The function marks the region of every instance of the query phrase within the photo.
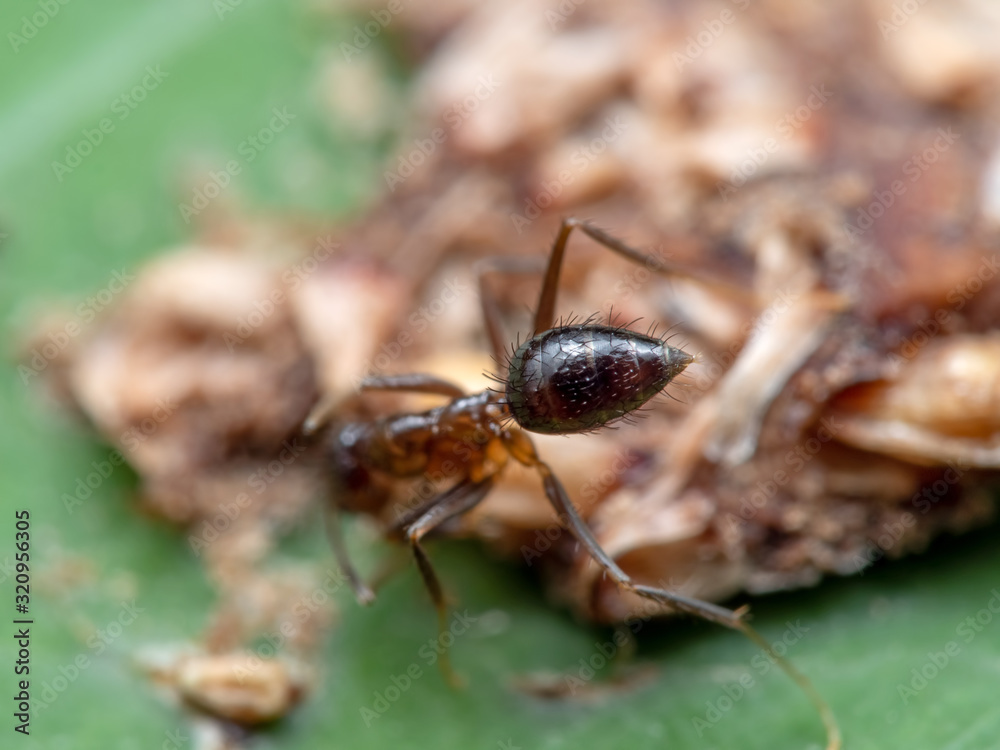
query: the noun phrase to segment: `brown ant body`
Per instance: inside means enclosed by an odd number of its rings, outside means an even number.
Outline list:
[[[362,390],[405,391],[437,395],[451,399],[448,404],[420,413],[409,413],[349,424],[333,432],[326,447],[337,487],[330,515],[333,549],[359,601],[367,604],[375,598],[348,560],[337,520],[337,510],[380,513],[389,495],[381,490],[389,482],[451,473],[458,480],[448,489],[397,518],[388,531],[406,538],[445,629],[446,605],[442,587],[421,543],[424,536],[450,519],[470,510],[488,495],[505,464],[511,459],[537,472],[556,515],[597,564],[624,589],[674,609],[740,631],[763,649],[809,696],[818,707],[828,731],[828,748],[839,748],[839,732],[829,710],[806,677],[780,656],[745,621],[747,608],[734,610],[634,581],[602,549],[549,465],[538,455],[528,432],[559,434],[592,431],[626,417],[668,386],[695,358],[659,339],[623,328],[595,324],[591,321],[553,327],[558,281],[569,235],[576,227],[597,242],[628,259],[673,276],[682,272],[656,261],[585,222],[571,218],[563,221],[551,252],[535,316],[533,335],[506,357],[498,309],[479,276],[484,319],[496,358],[509,364],[501,387],[468,396],[456,385],[429,375],[374,376],[362,382]],[[307,421],[305,431],[314,431],[322,417],[320,407]]]

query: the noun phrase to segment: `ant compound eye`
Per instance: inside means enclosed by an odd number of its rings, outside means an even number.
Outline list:
[[[694,360],[691,355],[665,344],[659,339],[614,327],[595,325],[581,325],[550,329],[526,341],[511,357],[507,377],[506,400],[514,420],[525,429],[536,433],[563,434],[595,430],[637,409],[662,390]]]

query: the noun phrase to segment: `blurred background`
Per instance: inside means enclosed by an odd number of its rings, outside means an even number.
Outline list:
[[[151,481],[150,463],[119,460],[144,436],[106,417],[121,389],[92,374],[82,398],[69,356],[111,321],[120,328],[137,306],[115,314],[136,277],[155,304],[186,305],[154,280],[194,278],[152,261],[178,248],[248,247],[273,270],[301,263],[332,237],[345,261],[332,273],[355,308],[309,308],[303,339],[325,342],[318,373],[299,392],[350,390],[402,331],[429,332],[398,363],[475,377],[488,362],[447,357],[485,348],[473,294],[441,315],[423,313],[454,283],[463,289],[479,256],[544,254],[561,216],[575,212],[649,248],[672,239],[683,260],[733,271],[762,296],[796,283],[851,297],[849,377],[828,389],[891,381],[882,360],[913,345],[916,334],[983,347],[976,383],[986,389],[971,428],[967,401],[931,442],[897,441],[860,418],[898,412],[933,433],[935,419],[865,392],[837,405],[855,427],[843,444],[876,456],[834,500],[851,545],[771,559],[727,567],[687,549],[704,595],[752,603],[757,629],[779,643],[832,704],[851,747],[998,747],[994,691],[1000,675],[1000,563],[991,527],[997,403],[991,271],[999,215],[997,10],[989,3],[793,2],[424,4],[400,1],[366,4],[180,1],[173,3],[23,3],[3,13],[0,76],[0,304],[5,359],[0,384],[1,607],[14,612],[14,512],[31,511],[31,736],[17,741],[38,748],[417,747],[505,749],[619,746],[694,748],[822,747],[822,728],[807,701],[740,636],[702,623],[672,620],[643,626],[634,668],[621,671],[594,656],[618,642],[604,622],[624,619],[614,600],[583,606],[598,584],[562,570],[546,591],[516,550],[546,518],[515,503],[523,487],[501,493],[518,510],[480,518],[462,531],[508,554],[490,555],[479,542],[442,540],[431,551],[470,627],[457,635],[450,657],[470,685],[451,691],[426,650],[437,626],[416,572],[407,565],[385,585],[374,608],[359,608],[341,585],[318,597],[287,673],[256,670],[252,682],[279,719],[263,724],[216,709],[228,700],[210,663],[182,669],[187,654],[241,648],[272,657],[264,610],[299,607],[336,572],[313,505],[265,520],[272,537],[239,537],[268,583],[243,604],[234,592],[260,581],[207,564],[193,540],[207,515],[176,504],[176,486]],[[568,271],[568,310],[617,309],[671,322],[700,322],[687,334],[701,352],[724,351],[766,307],[732,307],[714,319],[697,293],[676,304],[589,248]],[[625,453],[650,472],[635,481],[655,486],[657,455],[647,448],[683,419],[683,407],[667,405],[638,432],[582,442],[545,444],[568,477]],[[897,506],[965,457],[979,472],[963,477],[964,492],[931,495],[935,508],[949,508],[896,548]],[[389,552],[362,523],[350,545],[368,571]],[[950,401],[967,381],[915,386],[904,397],[922,404]],[[242,278],[224,267],[206,293],[222,309]],[[574,479],[573,495],[630,489],[620,470],[606,486]],[[504,303],[524,331],[526,288],[514,286]],[[691,402],[716,381],[708,367],[688,385]],[[931,334],[923,324],[941,308],[954,316]],[[741,449],[736,438],[716,449],[722,465]],[[208,336],[170,333],[196,352]],[[6,645],[2,669],[12,690],[14,652]],[[621,502],[597,518],[614,531]],[[874,495],[881,510],[853,522]],[[511,682],[530,673],[534,690],[514,689]],[[803,441],[793,430],[774,455]]]

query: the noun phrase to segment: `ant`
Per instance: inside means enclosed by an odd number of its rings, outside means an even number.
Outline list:
[[[338,520],[338,510],[379,514],[385,506],[392,481],[440,475],[447,466],[458,479],[450,488],[397,518],[386,531],[407,540],[438,614],[442,633],[446,628],[447,608],[443,589],[421,542],[425,536],[449,520],[470,510],[489,494],[506,462],[511,459],[538,472],[547,498],[561,521],[600,567],[624,589],[687,614],[742,632],[787,673],[816,705],[827,731],[828,750],[840,748],[840,734],[832,713],[808,679],[783,658],[746,622],[748,607],[733,610],[635,581],[607,555],[573,505],[558,477],[538,454],[528,433],[565,434],[594,431],[629,416],[671,383],[696,358],[660,339],[621,327],[596,324],[594,317],[575,324],[555,324],[555,309],[559,277],[569,237],[575,228],[616,254],[670,276],[690,275],[632,248],[584,220],[564,218],[551,251],[534,318],[533,334],[510,354],[506,352],[498,307],[479,274],[480,297],[487,333],[497,362],[507,361],[505,378],[495,378],[502,386],[471,395],[446,380],[423,374],[375,376],[362,380],[361,389],[432,394],[450,399],[449,403],[421,413],[407,413],[344,425],[332,433],[325,448],[338,486],[328,517],[332,549],[359,603],[373,602],[374,592],[364,584],[348,558]],[[312,434],[330,413],[330,405],[321,403],[306,420],[304,431]],[[442,670],[454,682],[452,668],[442,659]]]

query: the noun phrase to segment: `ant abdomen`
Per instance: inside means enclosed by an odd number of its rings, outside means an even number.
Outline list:
[[[660,339],[618,327],[598,325],[578,325],[555,328],[538,334],[521,345],[509,360],[506,388],[506,402],[513,418],[522,428],[535,433],[560,434],[583,432],[599,428],[636,410],[658,393],[693,361],[692,355],[667,345]]]

